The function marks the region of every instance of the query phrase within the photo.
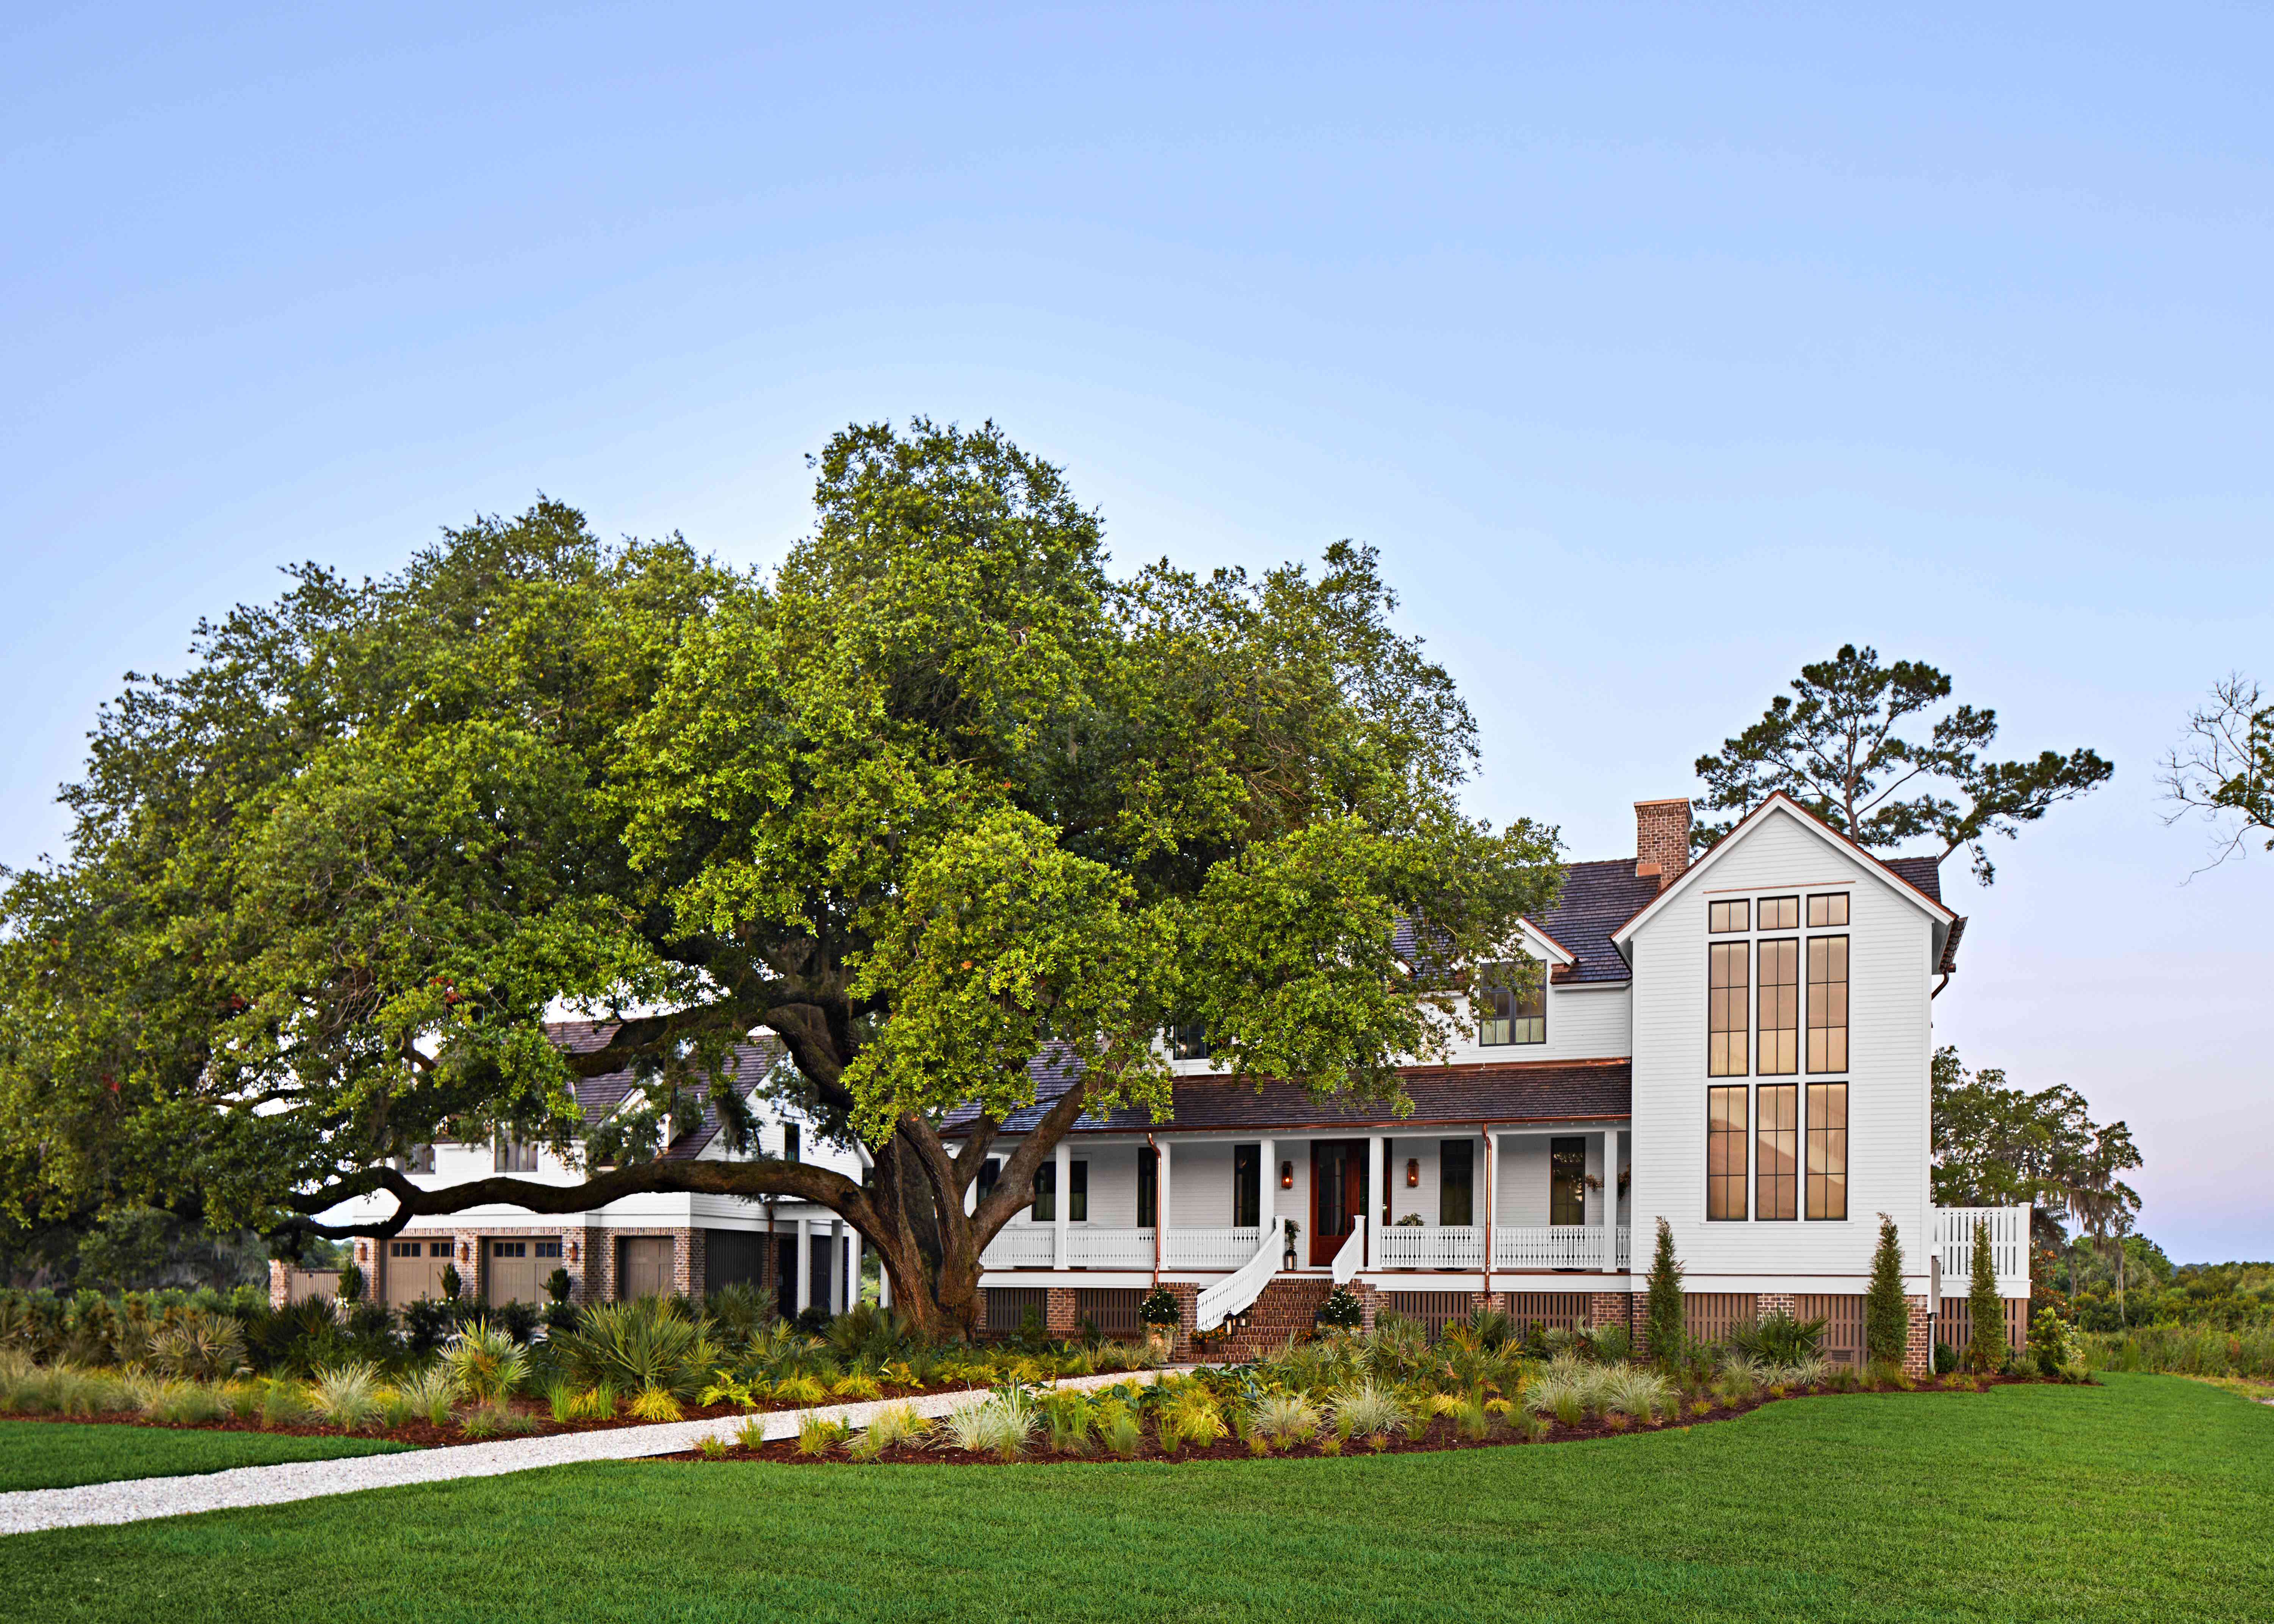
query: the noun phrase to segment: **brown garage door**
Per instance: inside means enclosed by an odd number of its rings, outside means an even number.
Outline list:
[[[618,1239],[617,1295],[620,1300],[666,1296],[672,1293],[675,1244],[671,1237],[624,1237]]]
[[[534,1302],[539,1300],[538,1264],[531,1238],[489,1237],[485,1243],[487,1265],[484,1299],[493,1306],[512,1302]]]
[[[386,1301],[397,1307],[424,1297],[438,1298],[443,1296],[441,1276],[451,1258],[453,1244],[450,1240],[411,1240],[388,1241],[385,1277]]]

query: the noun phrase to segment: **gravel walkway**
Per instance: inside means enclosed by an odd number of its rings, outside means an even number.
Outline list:
[[[712,1435],[731,1440],[748,1417],[734,1417],[478,1443],[336,1460],[298,1462],[192,1475],[0,1493],[0,1535],[76,1526],[119,1523],[222,1509],[275,1504],[366,1490],[505,1474],[586,1461],[630,1459],[684,1452]],[[810,1414],[861,1425],[887,1402],[908,1402],[925,1417],[942,1416],[973,1395],[967,1389],[902,1400],[883,1400],[764,1413],[766,1440],[795,1437],[801,1417]],[[1150,1381],[1156,1373],[1145,1371],[1066,1380],[1055,1386],[1085,1390],[1130,1380]]]

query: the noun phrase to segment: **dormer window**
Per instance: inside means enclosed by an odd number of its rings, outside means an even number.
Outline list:
[[[531,1172],[538,1170],[538,1148],[537,1145],[520,1141],[501,1134],[493,1139],[493,1172]]]
[[[1545,974],[1524,974],[1515,964],[1492,966],[1486,974],[1480,996],[1480,1042],[1482,1047],[1545,1043]]]
[[[1179,1061],[1205,1060],[1210,1056],[1210,1046],[1205,1024],[1197,1020],[1178,1022],[1168,1030],[1169,1045],[1172,1059]]]

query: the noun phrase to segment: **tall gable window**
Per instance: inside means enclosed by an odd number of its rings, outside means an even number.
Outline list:
[[[1808,1086],[1807,1162],[1807,1217],[1811,1220],[1844,1220],[1847,1216],[1847,1085],[1843,1083],[1815,1083]]]
[[[1759,904],[1759,929],[1764,931],[1794,929],[1799,928],[1800,912],[1799,898],[1796,897],[1764,898]]]
[[[1523,966],[1504,965],[1493,966],[1486,974],[1480,1022],[1480,1043],[1483,1046],[1535,1044],[1545,1042],[1545,970],[1525,974]]]
[[[1844,936],[1812,936],[1808,941],[1808,1070],[1811,1072],[1843,1072],[1848,1070],[1849,983],[1849,937]]]
[[[1708,1088],[1707,1153],[1707,1216],[1709,1220],[1743,1220],[1747,1215],[1746,1188],[1747,1157],[1746,1144],[1747,1087],[1726,1086]]]
[[[1811,929],[1846,927],[1849,922],[1848,894],[1811,895],[1808,899],[1808,925]]]
[[[1751,904],[1747,898],[1727,901],[1713,901],[1708,904],[1708,928],[1710,935],[1750,931]]]
[[[1798,1071],[1800,997],[1799,974],[1800,943],[1788,938],[1758,943],[1759,967],[1758,1071],[1762,1075],[1788,1075]]]
[[[1799,1087],[1796,1085],[1762,1086],[1758,1091],[1755,1157],[1756,1192],[1755,1216],[1760,1220],[1791,1220],[1798,1217]]]
[[[1748,1039],[1751,945],[1749,942],[1713,943],[1709,947],[1708,1072],[1710,1076],[1743,1076],[1749,1072]]]

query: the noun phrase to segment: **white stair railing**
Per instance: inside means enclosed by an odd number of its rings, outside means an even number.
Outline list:
[[[1364,1214],[1355,1217],[1354,1227],[1344,1244],[1336,1254],[1331,1266],[1331,1277],[1336,1285],[1346,1285],[1356,1277],[1363,1262],[1367,1221]]]
[[[1214,1331],[1231,1317],[1245,1311],[1255,1302],[1278,1269],[1281,1251],[1278,1225],[1265,1226],[1261,1232],[1261,1241],[1254,1255],[1231,1275],[1203,1289],[1196,1298],[1195,1329],[1200,1332]]]

